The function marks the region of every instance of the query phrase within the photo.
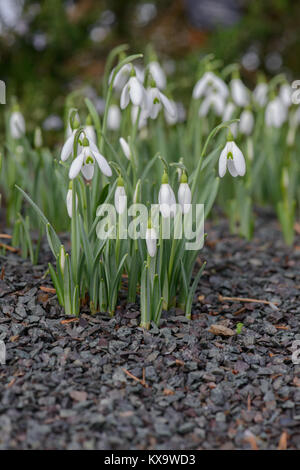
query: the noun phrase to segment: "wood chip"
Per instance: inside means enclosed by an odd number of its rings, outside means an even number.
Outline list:
[[[235,302],[236,301],[241,302],[260,303],[270,305],[277,305],[277,303],[265,300],[263,300],[252,298],[231,297],[229,297],[223,296],[219,294],[218,299],[219,297],[219,301],[223,302],[224,301],[231,301]]]
[[[56,294],[56,290],[53,288],[48,287],[44,286],[40,286],[40,290],[47,293],[51,293]]]
[[[235,332],[231,329],[220,324],[214,324],[212,325],[211,325],[209,330],[208,331],[216,335],[227,336],[231,336],[235,335]]]
[[[169,389],[165,388],[163,391],[163,395],[167,396],[174,395],[174,391],[173,391]]]
[[[4,249],[13,253],[17,253],[21,251],[20,250],[16,248],[15,248],[3,243],[0,243],[0,247],[4,248]]]
[[[287,442],[288,436],[287,432],[283,432],[281,435],[278,446],[278,450],[286,450],[287,448]]]

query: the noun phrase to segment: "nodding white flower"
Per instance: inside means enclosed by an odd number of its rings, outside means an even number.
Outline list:
[[[160,110],[161,110],[162,106],[171,117],[176,118],[177,116],[177,111],[175,103],[167,98],[157,87],[151,87],[147,89],[147,108],[148,114],[151,119],[156,119]]]
[[[226,144],[220,155],[219,162],[219,176],[223,177],[225,174],[228,167],[229,172],[233,177],[240,176],[244,176],[246,169],[245,160],[243,154],[233,140],[229,140]]]
[[[160,65],[157,61],[153,61],[149,63],[149,70],[156,84],[159,89],[165,89],[166,85],[166,77],[165,73]]]
[[[130,74],[132,70],[132,65],[130,64],[125,64],[116,74],[113,83],[113,88],[119,91],[121,91],[124,87],[130,76]],[[115,69],[115,67],[111,72],[109,78],[109,84],[111,83]]]
[[[24,117],[20,111],[18,106],[15,106],[15,107],[11,114],[9,122],[9,126],[11,137],[14,139],[18,139],[22,137],[25,133],[26,128],[25,121]]]
[[[240,116],[240,118],[239,129],[240,133],[245,135],[249,135],[252,133],[254,126],[254,118],[253,113],[248,109],[244,109]]]
[[[73,152],[73,148],[75,136],[77,129],[76,127],[75,129],[73,129],[72,133],[67,139],[63,146],[60,157],[62,161],[66,161],[70,156]]]
[[[205,115],[206,117],[209,112],[211,108],[212,108],[217,116],[221,116],[223,114],[225,106],[225,102],[224,98],[221,94],[213,92],[209,94],[208,94],[203,101],[199,109],[199,116],[204,117]]]
[[[131,153],[129,145],[127,141],[122,137],[119,140],[121,147],[125,156],[129,161],[130,159]]]
[[[231,120],[233,115],[236,110],[236,107],[232,101],[229,101],[226,105],[224,109],[223,115],[222,116],[222,120],[225,121]]]
[[[72,218],[72,210],[73,202],[72,204],[73,198],[72,193],[73,195],[72,188],[72,182],[70,182],[69,187],[66,198],[66,202],[67,210],[69,217]],[[77,211],[78,203],[78,199],[77,194],[75,198],[75,203],[76,209]]]
[[[119,130],[121,122],[121,112],[117,104],[111,104],[108,110],[107,121],[107,128],[114,131]]]
[[[253,92],[253,98],[256,103],[261,107],[263,107],[267,104],[268,87],[267,83],[263,82],[259,82],[261,83],[258,83]]]
[[[279,96],[281,100],[286,107],[290,107],[292,103],[292,90],[291,86],[287,83],[281,85],[279,93]]]
[[[249,103],[249,91],[243,83],[240,78],[233,78],[230,83],[232,97],[236,105],[240,107],[244,107],[248,105]]]
[[[191,206],[192,196],[190,188],[188,184],[187,176],[185,172],[183,172],[181,176],[179,188],[178,193],[178,200],[180,205],[182,209],[183,214],[187,214],[190,210]]]
[[[125,191],[123,179],[119,176],[117,186],[114,197],[115,207],[118,214],[123,214],[125,211],[127,207],[127,196]]]
[[[227,86],[223,80],[212,72],[208,70],[197,82],[194,87],[193,92],[193,98],[198,99],[204,95],[211,93],[213,91],[221,95],[225,99],[228,95],[228,90]]]
[[[271,127],[280,128],[287,118],[287,111],[286,107],[278,96],[269,102],[266,107],[265,116],[265,122],[267,127]]]
[[[163,217],[165,218],[170,217],[174,217],[175,216],[176,208],[176,199],[173,190],[168,182],[168,176],[166,172],[164,172],[162,179],[162,183],[160,187],[158,198],[158,200],[160,207],[160,211]]]
[[[91,142],[85,137],[82,143],[83,150],[73,161],[70,168],[69,173],[69,178],[74,179],[79,173],[81,171],[85,179],[89,182],[93,177],[94,173],[95,159],[103,174],[109,178],[112,174],[111,169],[107,161],[103,155],[101,155],[96,145]]]
[[[120,105],[121,109],[125,109],[128,105],[130,101],[135,105],[137,106],[141,106],[144,100],[144,95],[145,91],[143,86],[137,78],[136,76],[132,76],[128,81],[124,87],[121,94],[120,101]]]
[[[139,130],[147,126],[148,114],[147,109],[141,108],[137,106],[132,106],[131,111],[131,120],[133,125],[135,125],[137,119],[139,114],[139,117],[138,128]],[[140,108],[141,109],[140,114],[139,112]]]
[[[148,252],[150,257],[154,257],[156,255],[157,247],[157,234],[154,228],[152,228],[150,222],[146,230],[146,236],[145,236],[147,248]]]

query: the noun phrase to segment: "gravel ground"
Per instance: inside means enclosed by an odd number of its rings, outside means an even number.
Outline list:
[[[34,267],[14,254],[0,257],[0,339],[5,340],[7,351],[7,365],[0,365],[0,449],[184,449],[300,449],[300,366],[292,362],[293,342],[300,339],[300,236],[291,249],[284,246],[276,222],[265,214],[257,223],[255,239],[250,243],[229,234],[227,223],[223,221],[205,225],[209,236],[200,257],[209,261],[200,282],[191,323],[177,310],[164,314],[160,330],[155,326],[148,332],[139,328],[138,305],[125,306],[125,298],[121,299],[117,314],[112,320],[105,313],[93,316],[83,313],[79,319],[66,319],[53,294],[42,291],[40,286],[51,286],[49,280],[43,278],[49,253],[44,251],[42,264]],[[228,297],[254,298],[272,303],[245,302],[220,299],[219,295]],[[220,326],[227,336],[217,334]],[[239,334],[236,329],[239,322],[243,324]]]

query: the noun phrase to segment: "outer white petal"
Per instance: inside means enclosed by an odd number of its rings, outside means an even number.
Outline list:
[[[92,153],[97,162],[100,169],[105,176],[109,177],[112,175],[112,171],[110,166],[104,156],[101,154],[100,153],[95,145],[91,143],[90,146]]]
[[[132,68],[131,64],[125,64],[117,73],[114,80],[113,87],[118,90],[122,90],[128,80]],[[109,79],[109,83],[111,83],[111,82],[115,69],[113,69],[110,75]]]
[[[120,128],[121,118],[121,113],[119,107],[116,105],[114,104],[110,106],[108,111],[107,122],[108,129],[113,130],[117,130]]]
[[[267,101],[268,85],[265,83],[259,83],[256,87],[253,92],[253,95],[254,101],[262,107],[265,106],[265,105]]]
[[[283,104],[287,107],[291,106],[292,102],[292,89],[290,85],[288,84],[283,84],[282,86],[281,84],[279,95],[281,100]]]
[[[218,91],[223,97],[223,98],[227,98],[227,97],[229,93],[228,88],[225,82],[219,77],[215,75],[214,74],[213,83],[214,85]]]
[[[147,125],[148,113],[146,110],[142,109],[140,115],[138,126],[139,129],[141,129],[145,127]],[[138,115],[139,109],[140,108],[136,106],[132,106],[131,115],[132,124],[134,125],[136,121]]]
[[[129,90],[129,86],[130,80],[124,87],[121,94],[120,101],[120,105],[121,109],[125,109],[128,105],[130,100]]]
[[[234,112],[236,108],[234,104],[232,102],[228,102],[226,106],[225,107],[222,118],[224,120],[222,121],[227,121],[231,119]]]
[[[169,125],[173,125],[177,123],[179,120],[178,112],[178,108],[177,103],[176,103],[173,101],[171,101],[172,103],[176,108],[176,115],[174,116],[170,115],[167,111],[168,110],[164,109],[164,113],[166,121]]]
[[[152,87],[147,89],[147,112],[150,118],[152,119],[156,119],[160,110],[162,106],[160,98],[159,91],[157,88]]]
[[[130,98],[133,104],[137,106],[141,106],[142,103],[144,98],[144,91],[143,87],[136,77],[131,77],[129,81],[129,90]]]
[[[232,151],[234,166],[239,176],[244,176],[246,169],[245,159],[243,153],[235,143],[236,142],[231,142],[232,146]]]
[[[67,139],[62,149],[61,154],[61,159],[62,161],[66,161],[72,153],[73,149],[74,137],[75,133],[73,132],[71,136]]]
[[[206,72],[197,82],[194,87],[193,92],[193,98],[195,99],[199,99],[205,92],[209,81],[211,77],[210,73],[208,72]]]
[[[227,142],[225,146],[220,155],[219,160],[219,176],[223,178],[226,172],[227,164],[227,156],[229,151],[228,146],[229,142]]]
[[[156,84],[159,89],[164,89],[166,86],[166,77],[164,72],[159,63],[155,61],[149,63],[149,69],[152,76]]]
[[[23,116],[20,111],[13,111],[10,117],[10,131],[11,135],[14,139],[18,139],[22,137],[25,133],[25,121]]]
[[[74,179],[79,173],[83,164],[85,154],[83,150],[73,161],[70,168],[69,173],[69,177],[70,179]]]
[[[130,156],[131,154],[129,145],[126,140],[122,137],[119,140],[121,147],[125,156],[128,160],[130,160]]]
[[[117,186],[115,193],[114,199],[115,205],[116,210],[118,214],[121,214],[125,212],[127,205],[127,198],[124,186]]]
[[[146,243],[148,252],[150,256],[150,257],[154,257],[156,253],[157,249],[157,244],[156,239],[157,241],[157,236],[156,232],[154,228],[147,228],[146,233]]]
[[[231,89],[232,97],[237,106],[244,107],[248,105],[249,103],[249,92],[248,90],[243,83],[239,78],[238,78],[231,80]]]
[[[87,125],[84,130],[89,141],[94,143],[95,144],[97,143],[97,139],[95,130],[93,126],[91,125]]]
[[[253,113],[249,110],[244,110],[241,114],[240,118],[239,129],[242,134],[249,135],[252,133],[254,125],[254,118]]]
[[[188,213],[191,207],[191,203],[192,197],[190,188],[188,184],[186,183],[181,183],[179,187],[178,194],[178,200],[184,214]]]
[[[175,213],[175,208],[173,207],[176,203],[175,195],[171,187],[168,183],[165,183],[161,185],[158,198],[159,199],[160,209],[162,216],[165,217],[173,216]]]
[[[66,202],[68,214],[71,219],[72,215],[72,189],[69,189],[67,193],[66,200]],[[76,202],[76,210],[78,206],[78,199],[77,194],[75,198]]]
[[[236,177],[238,176],[238,173],[235,167],[234,162],[233,160],[229,159],[227,161],[227,166],[228,170],[231,175],[231,176]]]
[[[163,106],[169,115],[176,119],[177,116],[177,111],[175,103],[170,100],[161,92],[159,92],[159,98]]]

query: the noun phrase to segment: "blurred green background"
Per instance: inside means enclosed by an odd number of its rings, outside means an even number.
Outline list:
[[[135,0],[53,0],[49,1],[19,0],[0,0],[0,78],[7,83],[7,103],[14,94],[20,101],[25,115],[29,116],[33,126],[42,122],[53,113],[62,115],[65,96],[71,91],[88,83],[100,94],[100,83],[107,54],[115,45],[128,42],[131,52],[142,52],[148,43],[152,43],[166,67],[178,74],[178,80],[188,77],[192,85],[196,78],[195,74],[199,57],[208,52],[212,52],[226,65],[234,61],[242,62],[244,79],[250,84],[255,80],[257,69],[263,69],[269,76],[284,70],[289,78],[300,77],[300,27],[300,1],[290,0],[153,0],[149,1]]]

